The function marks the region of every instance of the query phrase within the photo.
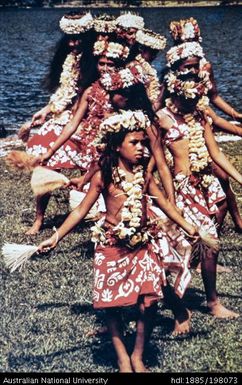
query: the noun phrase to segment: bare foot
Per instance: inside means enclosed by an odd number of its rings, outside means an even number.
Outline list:
[[[131,359],[132,367],[134,371],[134,372],[139,373],[148,373],[149,371],[145,366],[141,358],[139,357],[131,356]]]
[[[230,268],[219,264],[218,263],[216,269],[217,273],[230,273],[233,271]],[[196,272],[201,273],[201,264],[200,262],[196,269]]]
[[[129,373],[133,372],[130,359],[126,360],[127,359],[120,361],[120,360],[117,362],[119,367],[119,372],[122,373]]]
[[[217,318],[228,319],[238,318],[241,315],[238,313],[236,313],[226,308],[219,302],[215,302],[215,303],[208,304],[209,313],[215,317]]]
[[[41,227],[43,222],[39,220],[35,220],[35,221],[32,226],[25,234],[28,235],[34,235],[38,233]]]
[[[187,309],[185,309],[185,312],[177,317],[176,316],[174,330],[172,334],[174,336],[185,334],[190,332],[190,328],[191,312]]]

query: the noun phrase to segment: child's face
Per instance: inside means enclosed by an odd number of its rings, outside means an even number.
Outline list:
[[[117,148],[120,158],[132,164],[136,164],[140,162],[144,155],[145,144],[146,144],[147,139],[145,135],[144,131],[135,131],[129,133],[125,136],[124,140],[121,145]]]

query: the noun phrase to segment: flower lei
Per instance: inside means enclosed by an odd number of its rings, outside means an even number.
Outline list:
[[[162,50],[165,48],[166,44],[166,38],[163,36],[152,31],[147,29],[142,29],[144,30],[138,30],[136,34],[136,41],[140,44],[147,46],[155,50]]]
[[[144,171],[143,166],[139,165],[133,168],[134,177],[132,181],[126,181],[126,173],[118,167],[114,167],[112,173],[112,177],[114,185],[121,189],[127,197],[121,210],[121,220],[111,231],[112,235],[127,246],[131,248],[148,241],[148,235],[146,231],[142,231],[141,227],[142,211],[142,202],[144,182]],[[92,228],[92,241],[105,243],[106,239],[104,230],[97,225]]]
[[[175,71],[177,72],[170,71],[166,74],[164,79],[166,83],[167,88],[170,93],[174,93],[178,95],[183,95],[186,99],[190,98],[194,99],[197,96],[206,95],[212,87],[209,74],[206,70],[199,70],[198,77],[202,80],[198,83],[192,80],[184,80],[184,81],[179,78],[180,75],[185,75],[193,72],[189,70],[184,71]]]
[[[126,179],[126,174],[123,170],[118,167],[113,168],[113,174],[112,174],[114,185],[118,185],[127,196],[127,198],[121,211],[121,220],[118,225],[113,228],[113,234],[126,243],[128,246],[133,247],[137,246],[137,244],[144,242],[148,240],[147,234],[136,230],[141,228],[142,210],[142,205],[141,200],[143,196],[142,192],[144,185],[144,173],[143,166],[139,165],[133,169],[134,177],[133,182],[128,182]]]
[[[142,30],[144,27],[144,19],[140,16],[134,14],[130,12],[128,12],[119,16],[116,20],[116,25],[121,27],[125,29],[128,28],[134,28]]]
[[[95,140],[94,145],[101,151],[105,150],[106,144],[106,137],[108,133],[117,133],[123,129],[127,129],[129,131],[142,130],[146,131],[147,128],[150,127],[151,123],[147,115],[140,110],[132,111],[131,110],[123,111],[121,109],[120,113],[112,115],[104,120],[99,127],[99,132]]]
[[[99,40],[95,42],[94,46],[93,55],[96,56],[104,56],[115,59],[119,59],[124,60],[128,57],[129,53],[129,48],[118,43],[113,42],[109,42],[105,40]]]
[[[59,23],[60,28],[64,33],[69,34],[77,34],[85,32],[89,30],[93,27],[93,18],[90,12],[82,16],[70,17],[66,15],[64,15],[61,19]]]
[[[75,96],[77,95],[77,91],[78,89],[77,84],[79,77],[80,73],[79,64],[81,54],[76,54],[72,52],[68,54],[63,65],[63,68],[60,79],[60,85],[55,93],[51,96],[49,104],[52,112],[57,113],[64,111],[68,104],[70,104]]]
[[[211,163],[211,159],[209,154],[207,148],[204,137],[204,129],[201,123],[198,119],[197,111],[203,111],[207,106],[209,102],[208,98],[204,96],[205,97],[201,98],[194,113],[186,114],[182,115],[185,122],[188,128],[189,140],[189,158],[192,172],[200,173]],[[211,184],[214,179],[214,176],[209,174],[203,174],[202,177],[201,185],[206,188]],[[181,114],[177,108],[174,104],[171,99],[166,99],[166,105],[173,113],[177,114]]]
[[[118,71],[117,70],[112,72],[106,72],[101,76],[100,81],[102,85],[107,91],[111,91],[119,89],[123,89],[131,86],[138,83],[144,83],[145,80],[143,72],[142,67],[138,65],[129,68],[125,68]]]
[[[166,55],[167,65],[169,67],[177,61],[181,59],[183,59],[196,56],[200,58],[204,58],[204,54],[202,46],[197,42],[187,42],[180,44],[169,49],[169,50]]]
[[[145,84],[148,96],[151,102],[151,103],[155,103],[157,100],[160,94],[161,88],[157,74],[157,72],[140,54],[136,56],[135,60],[140,64],[143,69],[143,71],[148,80]]]
[[[197,20],[191,17],[191,18],[185,20],[181,19],[180,21],[172,21],[170,24],[170,32],[172,36],[175,41],[182,41],[184,42],[190,39],[197,39],[201,43],[202,39],[200,35],[200,29],[198,25]]]
[[[116,24],[115,19],[111,18],[110,16],[104,15],[97,18],[95,18],[94,21],[94,29],[96,32],[103,33],[110,33],[115,32],[116,28]]]

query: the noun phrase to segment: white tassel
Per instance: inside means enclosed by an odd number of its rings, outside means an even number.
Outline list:
[[[34,245],[27,245],[11,243],[5,243],[3,247],[2,248],[2,252],[6,266],[9,268],[11,273],[18,269],[21,271],[22,268],[31,257],[38,249],[38,247]]]
[[[69,182],[68,178],[62,174],[52,170],[45,168],[46,167],[37,166],[34,170],[32,175],[31,182],[31,187],[35,196],[40,196],[53,191],[58,188],[62,187],[65,184]]]
[[[212,251],[217,252],[219,251],[220,247],[220,243],[218,238],[215,238],[210,235],[203,227],[199,228],[198,232],[201,240],[200,241],[201,243],[211,249]]]

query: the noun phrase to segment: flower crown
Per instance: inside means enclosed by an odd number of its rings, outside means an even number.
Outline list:
[[[142,68],[140,65],[136,65],[129,68],[123,68],[125,69],[118,70],[111,72],[106,72],[101,76],[100,81],[103,87],[106,91],[112,91],[126,88],[139,83],[144,83],[145,81],[145,76],[143,72]]]
[[[60,28],[64,33],[69,34],[76,34],[83,33],[90,30],[93,26],[93,18],[90,12],[89,12],[84,15],[73,15],[75,16],[64,15],[61,19],[59,23]]]
[[[152,31],[147,29],[142,29],[144,30],[138,30],[136,34],[136,41],[140,44],[147,46],[153,49],[159,50],[163,50],[165,48],[166,44],[166,38],[163,36]]]
[[[103,151],[106,147],[106,139],[108,133],[117,133],[123,130],[127,130],[131,132],[141,130],[146,131],[150,127],[151,123],[147,115],[142,112],[144,111],[138,110],[134,111],[128,110],[127,111],[121,110],[120,113],[112,115],[104,120],[100,125],[99,130],[99,134],[95,140],[95,144],[99,150]]]
[[[202,73],[197,75],[202,79],[198,82],[193,80],[184,80],[179,79],[175,72],[169,71],[169,73],[165,76],[165,80],[166,86],[168,90],[171,94],[175,94],[180,96],[184,96],[187,99],[193,99],[198,96],[200,97],[207,94],[208,90],[207,84],[207,80],[209,75],[208,73],[205,74],[206,71],[200,72]]]
[[[202,40],[201,36],[200,35],[200,29],[198,25],[197,20],[191,17],[191,18],[183,20],[182,18],[180,21],[172,21],[170,24],[170,32],[174,40],[174,41],[183,42],[190,41],[192,40],[201,42]]]
[[[118,43],[113,42],[109,42],[103,39],[96,41],[94,45],[93,54],[95,56],[105,56],[109,58],[125,60],[128,57],[129,53],[129,48]]]
[[[186,42],[174,47],[170,48],[166,55],[167,62],[167,66],[170,67],[177,61],[181,59],[185,59],[189,57],[193,57],[196,56],[200,58],[204,58],[204,54],[202,46],[197,42]]]
[[[116,20],[116,25],[121,27],[125,29],[132,28],[134,28],[142,30],[144,27],[144,19],[140,16],[137,15],[130,12],[128,12],[119,16]]]
[[[101,16],[94,19],[94,29],[96,32],[103,33],[110,33],[115,32],[116,28],[116,20],[110,16],[108,15],[101,15]]]

